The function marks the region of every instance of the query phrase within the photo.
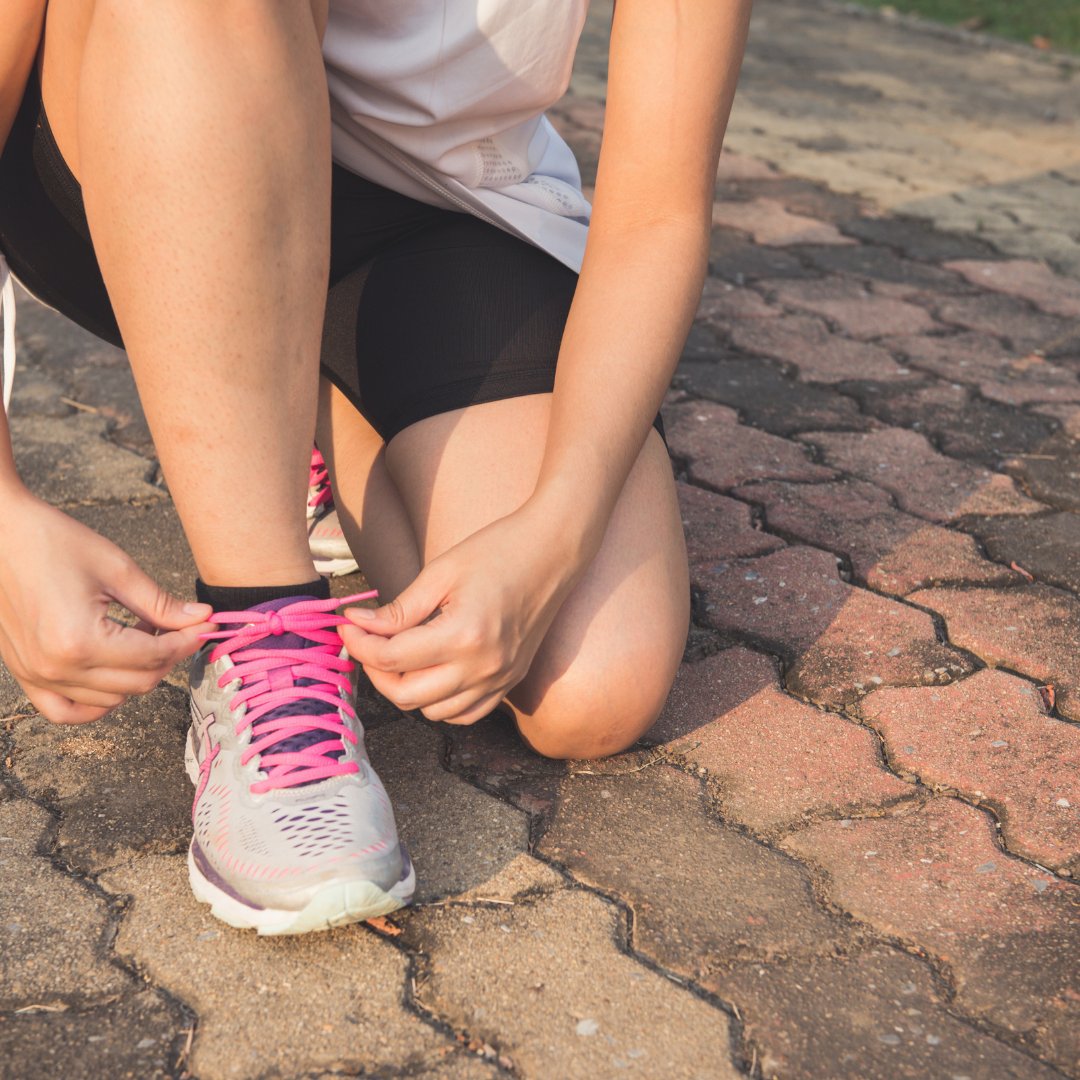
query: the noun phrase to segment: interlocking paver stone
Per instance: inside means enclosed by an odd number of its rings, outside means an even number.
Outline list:
[[[886,350],[871,342],[858,341],[830,332],[821,319],[808,315],[790,314],[771,319],[746,319],[730,322],[727,327],[731,342],[742,351],[770,357],[796,365],[801,379],[809,382],[836,383],[855,379],[900,380],[912,378],[910,371],[897,363]]]
[[[863,430],[877,426],[877,422],[861,414],[855,401],[824,386],[804,383],[789,378],[768,361],[756,359],[688,360],[681,362],[676,375],[676,384],[693,394],[734,408],[752,425],[778,435],[787,436],[801,432],[826,429]]]
[[[1050,718],[1034,685],[1002,671],[984,670],[949,687],[883,690],[872,693],[862,704],[862,716],[883,735],[890,760],[903,772],[917,775],[924,784],[957,790],[966,796],[991,805],[1000,819],[1005,844],[1010,850],[1052,868],[1067,867],[1074,873],[1080,872],[1080,727]]]
[[[943,615],[950,642],[974,653],[990,665],[1009,668],[1054,687],[1058,711],[1072,719],[1080,719],[1080,601],[1069,593],[1039,584],[1012,589],[937,589],[918,592],[910,597],[911,601]]]
[[[899,388],[874,384],[849,384],[845,390],[858,396],[864,410],[892,426],[912,429],[929,436],[946,455],[994,468],[1016,455],[1041,454],[1058,425],[1048,418],[981,399],[965,386],[935,382],[928,385]]]
[[[688,557],[691,562],[729,558],[746,557],[768,553],[784,546],[783,541],[777,537],[753,527],[750,507],[744,503],[680,481],[676,486],[686,540]]]
[[[834,225],[802,215],[789,213],[779,200],[761,197],[746,202],[722,201],[713,203],[712,219],[714,224],[738,229],[751,234],[756,243],[771,246],[784,246],[796,244],[848,244],[854,242],[839,232]]]
[[[868,243],[848,246],[826,246],[819,248],[808,247],[803,249],[804,254],[822,270],[845,274],[868,281],[879,291],[887,285],[887,295],[898,297],[928,293],[967,291],[958,277],[933,265],[899,256],[888,248]],[[841,227],[847,229],[850,223],[846,220]]]
[[[371,756],[392,800],[401,836],[417,865],[417,903],[470,896],[508,900],[522,890],[559,882],[558,876],[525,854],[530,844],[527,815],[442,769],[443,736],[434,726],[407,717],[379,728],[367,739]]]
[[[13,1080],[103,1080],[164,1080],[178,1075],[176,1065],[181,1056],[187,1022],[179,1006],[150,989],[142,989],[94,1009],[23,1013],[0,1020],[0,1074]]]
[[[106,945],[111,918],[107,901],[80,881],[58,869],[41,849],[51,820],[48,813],[27,799],[8,799],[0,803],[0,1010],[8,1011],[35,1006],[60,1009],[92,1005],[134,988],[134,980],[108,958]]]
[[[824,432],[803,434],[800,439],[818,448],[829,464],[884,489],[893,495],[901,509],[936,522],[949,522],[971,515],[1025,514],[1038,512],[1044,507],[1020,493],[1011,478],[947,458],[934,450],[922,434],[897,428],[888,428],[865,433]]]
[[[767,303],[759,293],[750,288],[740,287],[716,278],[708,277],[705,282],[697,314],[698,319],[722,326],[728,320],[736,318],[762,318],[775,317],[781,313],[780,309]]]
[[[912,259],[929,262],[964,259],[980,259],[992,255],[994,251],[991,245],[973,236],[937,229],[925,220],[907,216],[871,213],[844,221],[841,231],[852,237],[897,249]]]
[[[684,402],[665,409],[664,415],[669,445],[675,454],[688,461],[688,473],[692,479],[722,491],[756,479],[824,480],[835,476],[831,470],[812,462],[805,447],[740,424],[734,410],[709,402]]]
[[[792,664],[784,681],[789,691],[829,707],[849,704],[877,685],[914,685],[952,678],[967,672],[971,665],[960,653],[938,642],[930,615],[850,585],[840,580],[834,555],[813,548],[792,547],[759,559],[705,564],[695,568],[692,579],[705,598],[705,618],[718,629],[745,634],[768,643],[786,655]]]
[[[428,954],[427,971],[418,988],[418,999],[454,1026],[491,1045],[525,1076],[589,1080],[626,1071],[642,1077],[682,1080],[740,1076],[732,1063],[727,1016],[723,1012],[625,955],[620,946],[625,936],[623,920],[615,907],[582,890],[563,890],[549,897],[504,908],[437,908],[422,910],[409,918],[406,938]]]
[[[1021,455],[1005,463],[1005,467],[1011,475],[1017,477],[1034,498],[1056,508],[1080,512],[1080,441],[1063,432],[1046,440],[1032,452]]]
[[[1026,299],[1048,313],[1069,317],[1080,317],[1080,283],[1055,274],[1044,263],[1027,260],[1014,259],[997,261],[983,260],[955,260],[944,264],[947,268],[960,274],[977,285]]]
[[[879,1080],[924,1080],[929,1077],[967,1077],[971,1080],[1050,1080],[1060,1074],[957,1019],[938,990],[927,965],[899,951],[878,946],[856,955],[805,960],[794,964],[747,965],[728,975],[729,993],[744,1018],[743,1037],[755,1048],[762,1076],[814,1080],[827,1076]]]
[[[92,873],[143,852],[169,852],[185,847],[190,836],[193,788],[184,771],[183,760],[188,707],[185,695],[174,687],[162,686],[149,695],[134,698],[106,718],[89,725],[55,725],[39,716],[18,720],[15,726],[15,774],[32,794],[49,800],[61,812],[57,851],[79,870]]]
[[[573,777],[563,788],[551,823],[537,844],[539,852],[567,867],[574,877],[625,901],[634,911],[633,946],[663,966],[721,992],[726,969],[743,961],[771,962],[796,957],[830,955],[851,945],[853,937],[847,924],[829,915],[814,899],[809,876],[800,864],[725,826],[713,816],[700,781],[664,764],[635,772]]]
[[[800,249],[786,250],[782,248],[761,246],[744,233],[729,228],[717,227],[712,230],[710,242],[710,275],[740,286],[749,280],[765,277],[787,276],[792,277],[816,276],[814,269],[806,266],[799,258],[797,253]]]
[[[1061,512],[1027,518],[994,518],[971,523],[969,527],[977,535],[993,558],[1004,564],[1017,563],[1039,580],[1080,593],[1080,514]]]
[[[768,527],[805,542],[849,557],[856,577],[875,590],[899,597],[931,584],[956,583],[1003,584],[1021,580],[1018,573],[984,559],[971,537],[934,525],[895,509],[885,491],[862,481],[847,480],[813,485],[766,482],[735,490],[738,495],[763,507]]]
[[[1014,1032],[1060,1067],[1073,1071],[1080,1055],[1080,937],[1075,932],[1080,913],[1080,889],[1008,855],[998,848],[989,816],[952,798],[936,798],[917,810],[905,805],[882,818],[815,824],[784,840],[784,848],[826,869],[830,899],[880,931],[927,949],[947,964],[955,979],[958,1009]]]
[[[216,920],[189,893],[185,856],[144,856],[103,876],[103,885],[112,892],[131,896],[114,946],[159,985],[191,1006],[199,1017],[188,1069],[198,1077],[293,1076],[318,1070],[371,1071],[378,1067],[420,1065],[452,1041],[420,1020],[403,1003],[408,961],[395,947],[361,926],[291,937],[269,938],[231,929]]]
[[[114,445],[107,440],[108,424],[104,417],[84,412],[61,419],[46,417],[12,417],[10,423],[13,442],[19,447],[18,459],[20,475],[35,494],[54,505],[92,501],[110,502],[151,501],[164,497],[164,491],[147,481],[152,466],[146,459]]]
[[[966,297],[950,296],[931,308],[937,319],[944,323],[995,334],[1006,340],[1014,349],[1033,350],[1045,348],[1063,336],[1069,330],[1069,323],[1061,317],[1033,311],[1028,303],[1010,296],[994,295],[981,295]]]
[[[1080,383],[1075,372],[1056,365],[1037,353],[1006,349],[996,337],[975,331],[963,331],[946,335],[901,335],[884,339],[881,344],[902,355],[912,366],[958,383],[976,386],[984,397],[1012,406],[1046,402],[1080,402]]]
[[[815,708],[782,693],[773,659],[739,646],[681,667],[666,708],[647,737],[708,771],[712,796],[724,819],[740,823],[760,833],[770,833],[822,813],[838,815],[904,798],[914,789],[883,769],[873,733],[839,716]]]
[[[938,325],[925,309],[896,298],[874,294],[858,281],[837,274],[815,280],[766,279],[758,283],[776,305],[800,309],[822,316],[838,325],[845,333],[858,338],[878,338],[888,334],[918,334],[934,330]]]

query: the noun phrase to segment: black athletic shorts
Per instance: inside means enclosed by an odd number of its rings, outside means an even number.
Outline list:
[[[552,391],[559,347],[578,275],[543,251],[470,215],[427,205],[357,176],[336,165],[333,169],[331,271],[321,368],[387,442],[406,427],[427,417],[473,404]],[[0,247],[15,274],[34,295],[98,336],[122,348],[122,342],[90,238],[80,186],[64,160],[51,133],[36,76],[32,76],[0,163]],[[664,435],[659,415],[654,425]]]

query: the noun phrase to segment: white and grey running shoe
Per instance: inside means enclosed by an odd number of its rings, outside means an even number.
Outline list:
[[[350,675],[353,668],[335,628],[346,621],[335,608],[374,595],[369,593],[338,600],[291,598],[264,603],[246,611],[217,613],[211,619],[220,629],[194,659],[191,674],[191,723],[186,754],[187,772],[197,787],[193,808],[193,834],[188,859],[191,886],[198,901],[211,904],[211,913],[236,928],[254,928],[261,934],[296,934],[345,924],[388,913],[411,901],[416,879],[407,853],[399,842],[390,801],[367,756]]]
[[[310,467],[307,512],[309,545],[316,569],[322,576],[335,577],[357,572],[359,568],[342,530],[337,510],[335,506],[327,468],[323,456],[317,448],[313,448]]]

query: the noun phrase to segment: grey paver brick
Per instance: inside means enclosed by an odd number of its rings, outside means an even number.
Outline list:
[[[725,359],[718,361],[687,359],[681,363],[676,375],[676,384],[697,396],[735,408],[752,425],[781,436],[822,429],[864,430],[878,425],[876,421],[861,414],[855,402],[825,386],[802,383],[788,377],[771,362],[755,359]]]
[[[185,856],[143,856],[104,875],[103,885],[113,893],[131,896],[115,943],[117,953],[135,963],[159,986],[186,1002],[199,1017],[188,1067],[199,1078],[266,1076],[288,1077],[319,1070],[358,1071],[390,1066],[419,1066],[453,1041],[423,1022],[404,1005],[408,959],[392,945],[361,926],[292,937],[268,938],[232,929],[211,917],[207,908],[194,900],[188,886]]]
[[[46,854],[38,852],[50,816],[34,803],[24,799],[0,800],[0,966],[0,1011],[37,1006],[62,1009],[77,1006],[90,1006],[133,988],[134,980],[108,958],[106,945],[111,919],[107,901],[80,881],[58,869]]]
[[[188,716],[186,696],[174,687],[162,686],[150,694],[133,699],[105,718],[90,725],[55,725],[39,716],[19,720],[15,726],[15,774],[31,793],[50,800],[61,813],[57,849],[67,861],[84,872],[95,872],[140,853],[174,851],[185,846],[190,835],[190,810],[193,791],[183,767],[183,748]]]
[[[885,804],[910,795],[914,789],[883,769],[873,733],[842,717],[815,708],[782,693],[773,660],[744,648],[732,648],[681,667],[667,705],[648,737],[708,772],[710,793],[723,818],[765,834],[797,824],[809,815],[850,813],[861,807]],[[591,852],[605,845],[592,844]]]
[[[957,291],[963,289],[963,282],[957,275],[943,270],[927,262],[901,257],[887,247],[869,243],[847,246],[826,246],[819,248],[806,247],[803,252],[816,266],[826,271],[845,274],[868,282],[876,288],[888,284],[887,295],[895,297]],[[849,218],[841,226],[846,230],[852,226]]]
[[[990,804],[1000,819],[1004,842],[1011,851],[1052,868],[1065,867],[1080,874],[1080,727],[1048,717],[1042,698],[1032,684],[1001,671],[984,670],[949,687],[912,689],[884,689],[873,693],[862,703],[862,716],[883,735],[890,759],[902,772],[918,775],[924,784],[959,790],[965,797]]]
[[[526,854],[530,844],[527,815],[443,769],[441,764],[444,742],[441,732],[430,724],[406,718],[379,728],[367,741],[375,765],[390,794],[401,836],[415,861],[418,875],[416,899],[419,903],[450,898],[477,897],[508,900],[525,890],[562,884],[558,875]]]
[[[1000,851],[989,816],[954,799],[936,798],[923,808],[902,807],[886,817],[812,825],[785,840],[783,847],[824,867],[829,876],[828,897],[877,929],[926,949],[948,965],[956,982],[956,1006],[960,1012],[987,1020],[1023,1037],[1050,1061],[1069,1071],[1075,1069],[1080,1051],[1080,999],[1076,978],[1080,967],[1080,942],[1075,931],[1080,912],[1080,890]]]
[[[1041,581],[1080,593],[1080,514],[1061,512],[1030,518],[995,518],[973,521],[969,526],[982,542],[991,556],[1003,564],[1015,562]]]
[[[1016,456],[1005,463],[1004,468],[1019,480],[1033,497],[1053,507],[1073,511],[1080,511],[1080,442],[1066,433],[1061,432],[1045,440],[1029,452]]]
[[[11,417],[11,436],[18,449],[18,468],[25,483],[38,496],[53,504],[88,502],[121,502],[157,500],[164,497],[164,490],[146,481],[152,466],[146,459],[112,444],[107,438],[108,422],[100,415],[80,413],[63,419],[48,417]]]
[[[1057,427],[1056,423],[1048,418],[981,399],[969,388],[957,384],[935,381],[924,385],[901,387],[874,383],[850,384],[844,389],[859,398],[864,410],[888,425],[915,430],[931,438],[944,454],[996,469],[1015,455],[1042,455]]]
[[[439,908],[422,910],[410,918],[406,937],[423,949],[429,960],[417,992],[421,1001],[453,1025],[492,1046],[526,1078],[565,1077],[571,1080],[617,1074],[624,1068],[636,1076],[677,1079],[739,1076],[732,1062],[727,1015],[626,955],[620,947],[626,933],[621,915],[613,906],[582,890],[563,890],[548,897],[503,908]],[[487,987],[482,997],[476,993],[479,984]]]
[[[886,428],[865,433],[825,432],[804,434],[800,439],[818,448],[826,461],[833,466],[882,488],[894,496],[901,509],[934,522],[948,522],[975,515],[1024,514],[1039,512],[1044,507],[1022,494],[1009,477],[947,458],[933,449],[921,433],[898,428]]]
[[[730,994],[744,1018],[744,1039],[755,1049],[762,1076],[814,1080],[825,1076],[866,1080],[923,1080],[927,1077],[968,1077],[972,1080],[1049,1080],[1059,1073],[957,1019],[935,984],[927,965],[896,950],[879,946],[855,955],[815,959],[792,964],[748,965],[729,974]]]
[[[177,1064],[181,1059],[187,1021],[179,1006],[151,989],[141,989],[93,1009],[68,1010],[17,1014],[0,1022],[0,1075],[21,1080],[103,1080],[163,1080],[177,1075]]]
[[[1022,580],[1016,572],[983,558],[971,537],[931,524],[896,509],[885,491],[862,481],[848,480],[812,485],[766,482],[735,490],[738,495],[764,508],[768,528],[849,557],[856,577],[874,590],[901,597],[929,584],[956,583],[1005,584]]]

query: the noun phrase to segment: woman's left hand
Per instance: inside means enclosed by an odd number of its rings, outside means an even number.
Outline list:
[[[354,625],[339,629],[348,651],[363,667],[375,688],[404,711],[420,709],[428,719],[470,725],[489,713],[526,674],[557,612],[588,561],[573,557],[550,535],[552,522],[528,504],[512,514],[492,523],[432,560],[397,598],[379,609],[351,608],[344,612]]]

